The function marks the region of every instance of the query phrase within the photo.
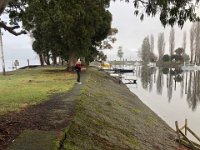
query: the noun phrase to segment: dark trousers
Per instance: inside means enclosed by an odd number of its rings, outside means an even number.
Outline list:
[[[76,70],[77,74],[77,82],[80,82],[80,70]]]

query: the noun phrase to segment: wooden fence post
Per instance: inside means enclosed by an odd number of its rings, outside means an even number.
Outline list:
[[[187,132],[188,124],[187,119],[185,119],[185,136],[187,136]]]
[[[175,121],[176,131],[178,136],[179,144],[180,142],[180,136],[179,132],[178,121]]]

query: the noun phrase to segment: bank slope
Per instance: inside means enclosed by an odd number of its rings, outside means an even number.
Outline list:
[[[124,149],[141,150],[174,150],[177,146],[175,142],[175,132],[163,121],[145,105],[138,99],[138,97],[131,93],[127,87],[123,84],[120,84],[111,77],[101,72],[96,71],[92,68],[89,72],[89,76],[87,80],[84,84],[83,88],[79,97],[77,100],[76,115],[73,122],[68,131],[64,143],[64,149],[69,150],[90,150],[88,149],[97,150],[120,150]]]

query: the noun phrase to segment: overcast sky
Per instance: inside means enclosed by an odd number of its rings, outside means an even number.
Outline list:
[[[157,39],[158,35],[161,31],[165,33],[165,41],[166,45],[165,50],[167,54],[169,51],[169,33],[171,28],[172,27],[168,26],[164,28],[161,23],[159,19],[159,16],[153,17],[155,18],[149,17],[145,17],[143,21],[140,21],[139,17],[134,16],[134,9],[133,4],[129,3],[119,2],[120,1],[116,2],[112,2],[111,5],[110,10],[113,15],[113,19],[112,26],[118,28],[119,32],[116,37],[117,37],[117,41],[114,45],[114,48],[111,50],[107,50],[106,53],[109,59],[119,59],[117,56],[118,47],[122,45],[124,53],[124,58],[127,59],[134,59],[132,60],[138,59],[137,56],[137,52],[140,47],[141,47],[143,39],[147,36],[153,34],[155,43],[154,44],[155,49],[154,50],[156,54],[157,52]],[[187,46],[189,49],[189,31],[191,26],[191,22],[187,22],[181,30],[176,24],[175,29],[175,38],[176,42],[175,44],[175,48],[180,47],[182,46],[183,38],[183,32],[186,31],[187,33]]]
[[[153,34],[155,42],[154,44],[155,49],[155,53],[157,53],[157,37],[160,32],[165,32],[166,52],[167,54],[169,50],[168,45],[170,27],[169,26],[165,28],[160,23],[159,17],[151,18],[152,17],[147,18],[145,17],[143,21],[140,21],[139,17],[134,16],[134,9],[132,3],[126,3],[118,1],[116,2],[111,2],[110,10],[113,15],[113,19],[112,26],[119,30],[118,34],[116,35],[117,41],[114,45],[112,50],[107,50],[103,52],[107,54],[109,60],[119,59],[117,56],[117,51],[119,46],[123,47],[124,54],[124,58],[129,60],[130,59],[134,60],[138,59],[137,56],[137,52],[141,45],[144,38],[149,35]],[[7,32],[3,31],[4,32],[3,37],[3,46],[6,63],[6,68],[11,68],[13,61],[17,59],[20,63],[20,66],[27,65],[27,59],[30,59],[30,64],[39,64],[38,58],[36,54],[32,49],[32,42],[31,38],[27,35],[15,36]],[[187,46],[189,49],[189,31],[192,24],[187,22],[182,30],[175,25],[175,39],[176,41],[175,48],[182,46],[183,36],[183,31],[186,30],[187,32]],[[0,68],[1,71],[1,65]]]

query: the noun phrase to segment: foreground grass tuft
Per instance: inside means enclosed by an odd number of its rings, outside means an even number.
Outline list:
[[[38,104],[39,103],[48,99],[49,96],[55,93],[58,93],[65,92],[72,88],[75,82],[75,75],[73,74],[68,73],[62,68],[48,67],[50,68],[43,68],[31,69],[19,70],[12,72],[6,74],[8,75],[4,76],[0,75],[0,114],[3,114],[10,111],[18,111],[30,105]]]

